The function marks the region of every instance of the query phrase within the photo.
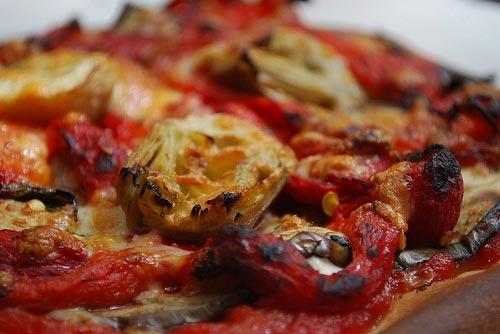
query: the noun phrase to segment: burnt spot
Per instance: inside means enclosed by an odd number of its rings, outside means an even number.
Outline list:
[[[7,290],[6,290],[2,288],[0,288],[0,298],[8,296],[7,295]]]
[[[378,256],[378,251],[375,247],[372,247],[368,248],[367,252],[370,257],[375,258]]]
[[[173,207],[173,203],[172,203],[167,199],[162,196],[159,186],[148,180],[149,181],[146,181],[140,195],[142,196],[146,190],[151,190],[154,194],[154,199],[157,204],[163,207],[171,208]]]
[[[197,204],[193,206],[190,214],[192,217],[196,217],[199,216],[200,212],[201,212],[202,208],[200,204]]]
[[[222,205],[226,210],[226,212],[229,212],[230,210],[234,205],[237,200],[241,197],[241,193],[239,192],[222,192],[222,193],[213,199],[206,201],[206,204],[215,205]]]
[[[198,279],[203,280],[212,277],[216,276],[220,271],[220,264],[213,250],[209,249],[203,256],[205,257],[202,260],[197,262],[194,266],[192,270],[192,274]]]
[[[259,250],[262,257],[266,262],[277,262],[280,258],[284,251],[283,245],[279,244],[270,244],[268,245],[263,245],[259,246]]]
[[[298,129],[302,127],[303,126],[305,121],[303,115],[300,114],[296,112],[286,111],[285,110],[284,114],[286,121],[294,127]]]
[[[446,148],[442,147],[441,149],[435,150],[425,164],[424,169],[424,176],[430,181],[433,188],[436,191],[443,194],[447,193],[453,189],[461,180],[461,169],[459,164],[452,154]]]
[[[362,289],[364,285],[364,278],[358,275],[352,274],[342,274],[342,271],[339,278],[332,281],[328,280],[328,276],[321,275],[318,280],[318,284],[322,292],[326,294],[339,296],[344,297],[349,297],[355,295],[358,291]]]
[[[217,32],[219,30],[217,26],[214,22],[206,21],[204,21],[199,24],[199,28],[200,32],[207,34],[213,34]]]
[[[438,144],[432,144],[424,150],[420,152],[412,153],[406,156],[404,160],[413,161],[425,161],[424,170],[424,175],[430,182],[434,190],[443,194],[451,190],[461,179],[461,169],[459,163],[445,146]]]
[[[117,164],[116,159],[113,155],[105,152],[100,152],[100,153],[97,158],[96,163],[96,171],[99,173],[106,173],[113,172],[116,168]]]

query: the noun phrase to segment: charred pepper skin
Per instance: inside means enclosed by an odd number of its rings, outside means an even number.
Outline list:
[[[463,182],[460,165],[450,152],[444,146],[435,144],[427,147],[424,151],[408,156],[408,160],[413,163],[408,177],[411,195],[415,204],[410,218],[408,222],[407,243],[410,248],[439,246],[441,239],[446,232],[451,231],[457,222],[460,212],[460,206],[463,196]]]
[[[270,235],[266,235],[238,225],[233,225],[222,228],[194,258],[192,264],[192,274],[199,279],[204,279],[221,274],[229,274],[236,275],[255,291],[265,296],[281,307],[296,309],[305,308],[333,312],[352,309],[367,301],[382,288],[392,270],[392,265],[399,242],[400,231],[390,222],[378,215],[372,207],[368,206],[356,212],[342,223],[341,229],[353,242],[353,261],[341,272],[328,276],[320,274],[310,267],[307,261],[290,243]],[[372,249],[377,249],[377,256],[371,256]]]

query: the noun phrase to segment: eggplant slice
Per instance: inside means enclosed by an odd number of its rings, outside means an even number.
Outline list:
[[[497,234],[500,228],[500,202],[497,202],[496,204],[478,223],[460,242],[451,244],[447,246],[442,250],[434,249],[428,249],[406,250],[400,253],[397,259],[397,263],[404,268],[410,267],[429,259],[435,254],[444,250],[455,260],[458,261],[466,259],[476,254],[487,241],[491,237]]]
[[[77,219],[77,202],[76,198],[72,193],[62,190],[50,188],[45,188],[33,186],[26,184],[9,184],[5,185],[0,185],[0,199],[10,199],[18,201],[25,202],[35,199],[41,201],[49,212],[54,212],[67,205],[71,205],[73,216]]]
[[[224,292],[202,292],[190,293],[182,292],[173,294],[155,293],[143,301],[139,301],[135,304],[107,310],[94,310],[88,311],[81,309],[71,309],[54,311],[50,315],[55,318],[83,324],[91,322],[110,326],[114,328],[139,333],[163,332],[166,328],[216,319],[221,316],[225,310],[243,303],[253,302],[255,298],[251,292],[244,288],[237,287]]]

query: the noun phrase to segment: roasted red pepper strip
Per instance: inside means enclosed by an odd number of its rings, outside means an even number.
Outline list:
[[[33,277],[40,276],[51,276],[61,274],[74,269],[82,265],[87,258],[87,254],[85,244],[70,233],[48,226],[41,226],[24,230],[20,232],[9,230],[0,230],[0,269],[4,271],[9,271],[14,273]]]
[[[118,334],[122,332],[109,327],[91,324],[78,324],[60,320],[51,319],[45,316],[38,315],[34,315],[20,309],[12,308],[9,308],[0,310],[0,333],[5,334],[53,334],[57,333],[64,334]]]
[[[303,28],[307,31],[330,45],[345,58],[352,72],[362,87],[372,98],[393,101],[402,101],[421,95],[431,98],[442,93],[445,83],[443,79],[443,70],[440,66],[410,52],[389,41],[378,38],[340,32]]]
[[[127,147],[119,142],[114,138],[111,130],[102,129],[94,125],[87,121],[62,118],[52,122],[47,132],[47,137],[51,158],[58,157],[62,162],[71,165],[76,178],[83,187],[87,196],[90,197],[96,189],[114,185],[121,167],[127,158]]]
[[[447,232],[452,231],[460,214],[460,206],[463,196],[463,183],[460,166],[451,153],[441,145],[431,145],[423,151],[409,156],[408,160],[412,161],[412,166],[408,174],[410,193],[413,199],[413,203],[408,224],[407,240],[408,246],[413,248],[439,246],[441,237]]]
[[[131,301],[137,295],[149,287],[151,283],[167,276],[169,264],[161,263],[156,258],[127,250],[117,252],[99,252],[92,256],[87,263],[80,267],[55,276],[46,276],[32,277],[12,273],[12,279],[1,286],[2,297],[0,299],[0,307],[13,306],[36,311],[47,311],[70,307],[106,307],[124,304]]]
[[[391,289],[400,294],[414,290],[424,288],[437,282],[453,278],[457,275],[457,266],[452,257],[448,253],[442,252],[434,255],[428,260],[405,270],[398,270],[393,273],[390,280]]]
[[[353,260],[343,271],[329,276],[321,275],[309,266],[306,260],[290,243],[269,235],[264,235],[242,226],[225,226],[197,255],[193,263],[193,274],[201,279],[222,273],[228,273],[236,275],[257,292],[265,296],[281,307],[314,309],[331,312],[358,308],[382,288],[391,272],[396,249],[399,244],[400,230],[380,216],[371,208],[366,207],[354,212],[349,219],[337,227],[353,241]]]

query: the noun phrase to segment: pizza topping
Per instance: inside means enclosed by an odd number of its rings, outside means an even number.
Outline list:
[[[152,121],[162,116],[167,106],[178,99],[178,95],[157,83],[149,74],[134,64],[123,60],[116,60],[99,53],[92,53],[88,54],[72,51],[65,50],[33,55],[22,61],[1,69],[0,90],[0,115],[30,123],[37,122],[46,123],[52,119],[58,117],[75,110],[84,113],[94,120],[108,111],[137,120],[145,120]],[[33,105],[37,105],[36,112],[33,112]]]
[[[77,180],[83,188],[85,196],[89,198],[96,189],[112,186],[115,182],[120,169],[127,159],[127,146],[118,142],[110,130],[102,129],[85,120],[69,115],[61,119],[57,119],[52,122],[48,130],[48,139],[49,147],[52,159],[59,159],[63,165],[67,165],[71,164],[72,168],[70,172]]]
[[[349,109],[357,106],[364,101],[364,94],[347,68],[342,58],[328,45],[312,37],[297,31],[281,28],[274,31],[271,35],[270,41],[265,49],[250,49],[247,54],[249,59],[258,71],[257,77],[259,84],[263,90],[275,90],[283,92],[302,100],[328,106],[338,106]]]
[[[156,126],[148,138],[133,152],[120,176],[118,186],[119,201],[126,213],[129,225],[136,229],[143,226],[156,227],[162,230],[186,235],[208,233],[226,224],[233,223],[254,225],[259,215],[267,206],[281,188],[295,162],[293,154],[276,140],[258,129],[230,116],[218,115],[192,116],[184,120],[169,120]]]
[[[37,276],[51,276],[59,274],[78,267],[87,259],[85,244],[76,237],[67,232],[48,226],[39,226],[18,232],[7,230],[0,230],[2,242],[1,247],[2,260],[0,262],[2,269],[15,273],[34,277]]]
[[[129,249],[117,252],[98,252],[90,257],[84,264],[75,268],[66,268],[56,275],[44,275],[32,277],[18,274],[9,286],[4,287],[4,296],[0,300],[0,307],[15,306],[38,311],[46,311],[70,307],[83,306],[93,308],[113,306],[127,303],[146,289],[154,282],[162,279],[167,280],[169,275],[177,274],[184,264],[185,255],[180,255],[167,252],[160,254],[146,250],[142,251]]]
[[[460,170],[460,166],[451,153],[444,147],[440,145],[431,145],[423,151],[412,155],[407,158],[411,161],[423,161],[414,165],[409,174],[408,181],[411,195],[414,200],[415,205],[412,209],[414,213],[408,222],[409,229],[407,236],[409,247],[435,246],[442,243],[442,238],[453,229],[458,220],[463,194],[463,182]]]

